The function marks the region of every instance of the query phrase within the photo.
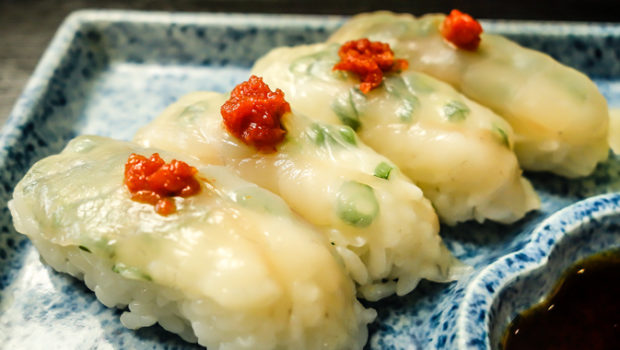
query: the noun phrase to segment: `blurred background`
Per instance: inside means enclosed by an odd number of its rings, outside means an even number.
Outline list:
[[[463,0],[358,0],[354,1],[334,0],[181,0],[174,1],[154,0],[129,0],[123,1],[85,0],[48,1],[40,0],[0,0],[0,125],[4,123],[13,105],[54,33],[64,18],[73,11],[88,8],[126,9],[170,11],[213,12],[320,14],[330,14],[347,15],[368,11],[382,9],[419,14],[430,12],[448,12],[454,7],[480,18],[559,21],[600,22],[620,22],[620,0],[492,0],[488,1],[476,0],[467,1]]]

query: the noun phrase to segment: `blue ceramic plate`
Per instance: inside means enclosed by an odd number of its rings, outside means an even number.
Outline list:
[[[120,311],[102,306],[82,283],[41,264],[38,255],[27,239],[14,231],[6,205],[15,184],[36,160],[59,151],[75,135],[89,133],[126,139],[180,96],[195,90],[227,91],[248,77],[249,68],[256,59],[273,47],[321,41],[343,21],[340,17],[180,14],[103,11],[86,11],[73,14],[61,27],[15,107],[0,137],[0,347],[7,349],[199,349],[156,326],[136,331],[125,329],[119,322]],[[394,297],[370,305],[378,310],[378,321],[371,325],[370,349],[485,349],[497,346],[497,338],[507,319],[537,296],[524,297],[521,292],[542,280],[554,279],[559,272],[559,262],[549,267],[551,261],[569,261],[584,254],[618,245],[618,195],[587,200],[545,221],[552,214],[583,199],[620,190],[620,158],[613,156],[588,178],[569,180],[547,174],[527,174],[543,199],[542,209],[511,225],[469,223],[442,229],[443,238],[455,255],[474,267],[473,273],[452,284],[421,283],[418,289],[406,297]],[[486,31],[506,34],[524,45],[544,51],[591,76],[612,106],[620,107],[620,25],[554,24],[484,21]],[[594,242],[586,249],[572,249],[584,242]],[[594,239],[592,233],[597,230],[608,235]]]

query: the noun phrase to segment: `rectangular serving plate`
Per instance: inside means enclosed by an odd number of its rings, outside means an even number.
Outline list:
[[[249,70],[254,61],[273,47],[322,41],[344,21],[343,17],[215,14],[179,14],[120,11],[81,11],[73,14],[64,22],[44,55],[13,111],[0,137],[0,194],[1,198],[0,235],[0,348],[57,349],[116,349],[125,348],[184,349],[199,348],[155,326],[135,331],[124,329],[119,320],[120,310],[104,308],[81,282],[53,271],[39,262],[38,255],[27,239],[14,231],[6,204],[16,183],[36,160],[60,151],[69,140],[79,134],[95,134],[128,140],[138,128],[156,116],[168,105],[186,93],[197,90],[227,91],[248,77]],[[455,254],[476,269],[472,275],[456,283],[445,285],[424,282],[410,295],[369,305],[379,310],[379,320],[372,325],[368,349],[454,348],[458,341],[454,325],[458,305],[469,282],[484,266],[524,245],[532,228],[551,213],[584,197],[620,189],[620,181],[601,176],[616,168],[613,160],[588,179],[576,182],[545,175],[535,175],[532,181],[543,198],[543,209],[514,225],[476,224],[471,223],[441,230],[446,243]],[[506,35],[527,46],[547,52],[557,59],[586,73],[594,79],[612,106],[620,106],[620,26],[554,23],[483,21],[485,30]]]

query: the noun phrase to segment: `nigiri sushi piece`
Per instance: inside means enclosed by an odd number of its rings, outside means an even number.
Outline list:
[[[362,349],[367,337],[367,325],[374,318],[375,312],[363,308],[356,298],[354,285],[346,274],[332,248],[320,232],[298,218],[279,197],[234,175],[230,169],[216,166],[191,166],[168,153],[102,137],[80,136],[69,143],[62,153],[39,160],[16,186],[9,206],[16,229],[29,237],[45,262],[55,269],[82,279],[102,303],[109,307],[129,308],[120,317],[126,327],[134,329],[157,323],[187,340],[215,349]]]
[[[225,165],[234,169],[243,178],[280,195],[300,216],[321,229],[339,253],[349,274],[358,285],[359,294],[367,300],[377,300],[395,293],[401,295],[410,292],[422,278],[440,282],[450,281],[464,271],[443,244],[439,235],[438,219],[430,203],[419,188],[409,181],[392,162],[363,144],[349,127],[318,123],[290,112],[287,102],[280,100],[278,105],[272,106],[277,96],[282,97],[281,90],[272,91],[256,76],[234,89],[230,100],[228,95],[211,92],[196,92],[181,98],[135,135],[134,141],[148,147],[156,147],[193,156],[205,163]],[[224,119],[222,111],[230,107],[233,111],[231,119]],[[267,110],[272,109],[282,112],[276,118]],[[245,125],[240,131],[235,125]]]
[[[341,43],[363,37],[389,43],[397,56],[407,59],[412,69],[427,73],[452,85],[470,98],[491,108],[509,122],[515,133],[515,150],[523,169],[537,171],[548,171],[571,178],[589,175],[598,163],[606,160],[610,151],[607,139],[609,115],[606,101],[593,82],[585,75],[572,68],[558,62],[546,54],[525,48],[503,36],[481,33],[481,27],[476,30],[476,21],[469,16],[455,10],[447,17],[442,14],[431,14],[416,18],[408,14],[396,14],[388,12],[380,12],[357,15],[347,22],[329,38],[328,42]]]
[[[253,73],[261,75],[266,82],[283,90],[294,112],[325,122],[345,124],[353,127],[364,142],[393,161],[407,176],[423,190],[425,196],[431,200],[442,222],[452,224],[474,219],[482,223],[486,219],[504,223],[511,223],[523,217],[528,211],[539,208],[540,202],[529,181],[522,177],[522,172],[512,148],[514,136],[510,125],[490,110],[467,98],[448,85],[427,75],[410,70],[387,73],[377,86],[364,93],[361,89],[360,79],[352,73],[333,69],[340,59],[340,44],[315,44],[303,46],[276,48],[255,63]]]

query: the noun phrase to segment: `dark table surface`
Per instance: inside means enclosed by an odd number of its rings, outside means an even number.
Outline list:
[[[444,0],[425,1],[417,0],[362,0],[354,1],[332,0],[303,0],[299,1],[281,0],[189,0],[166,1],[162,0],[109,1],[95,0],[35,1],[31,0],[0,0],[0,125],[4,124],[16,99],[19,95],[55,31],[66,16],[73,11],[86,8],[97,8],[205,12],[276,13],[317,14],[338,14],[345,15],[374,10],[382,9],[419,14],[430,12],[448,12],[453,8],[458,8],[479,18],[538,20],[552,21],[579,21],[620,22],[620,0],[595,0],[591,1],[575,0],[503,0],[486,1]]]

